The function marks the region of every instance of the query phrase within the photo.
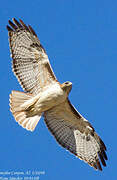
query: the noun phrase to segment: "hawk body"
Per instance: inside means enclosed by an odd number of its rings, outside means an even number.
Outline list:
[[[28,130],[33,131],[38,123],[42,115],[43,114],[46,125],[57,141],[61,146],[67,149],[78,157],[86,162],[91,166],[98,170],[102,170],[101,164],[106,167],[107,154],[106,156],[106,147],[104,143],[101,139],[97,134],[92,126],[74,107],[69,101],[68,96],[70,92],[72,87],[72,83],[68,81],[62,84],[59,83],[56,78],[51,67],[48,57],[36,34],[30,25],[26,26],[21,19],[19,23],[15,18],[13,21],[9,21],[9,25],[7,27],[9,34],[9,39],[11,54],[13,60],[12,63],[13,71],[25,92],[13,91],[10,96],[10,109],[16,121],[24,128]]]
[[[57,105],[62,103],[63,102],[67,99],[67,95],[69,95],[63,90],[59,84],[60,83],[55,83],[57,84],[54,84],[46,89],[45,91],[41,92],[35,96],[30,99],[20,106],[22,108],[19,110],[23,110],[30,109],[30,111],[33,109],[35,113],[36,114],[40,113],[52,108],[53,107]]]

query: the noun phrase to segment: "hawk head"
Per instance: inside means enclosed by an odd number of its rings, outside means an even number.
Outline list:
[[[71,90],[72,88],[72,83],[69,81],[64,82],[61,86],[61,87],[68,95]]]

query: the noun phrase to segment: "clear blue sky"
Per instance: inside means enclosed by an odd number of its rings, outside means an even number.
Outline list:
[[[103,0],[84,0],[32,0],[26,1],[22,0],[18,1],[14,0],[10,1],[6,0],[0,2],[0,81],[1,85],[0,90],[0,108],[1,112],[0,123],[0,171],[25,171],[30,170],[45,171],[45,175],[40,175],[40,180],[80,179],[111,180],[117,179],[117,142],[116,138],[117,126],[117,1]],[[54,71],[58,79],[61,83],[68,80],[74,84],[70,96],[70,100],[84,117],[88,119],[106,144],[108,157],[107,167],[101,172],[97,172],[86,164],[75,157],[57,144],[55,140],[46,127],[42,118],[36,129],[33,133],[27,131],[20,127],[15,121],[9,109],[9,95],[12,90],[22,90],[11,70],[11,60],[9,51],[8,38],[6,27],[8,20],[13,17],[23,19],[25,23],[29,24],[33,27],[47,52]]]

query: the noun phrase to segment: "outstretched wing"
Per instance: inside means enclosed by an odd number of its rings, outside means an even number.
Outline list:
[[[107,157],[105,152],[106,148],[103,142],[100,138],[96,133],[94,129],[88,121],[81,116],[71,104],[69,100],[67,98],[66,102],[59,105],[49,110],[44,113],[45,121],[46,124],[51,133],[52,133],[60,145],[67,149],[81,159],[88,163],[88,164],[96,169],[102,170],[102,168],[100,162],[100,160],[104,167],[105,166],[106,166],[105,160],[107,160]]]
[[[54,83],[57,81],[55,76],[50,65],[48,57],[38,38],[36,34],[30,25],[26,26],[21,19],[19,23],[16,19],[13,19],[13,22],[9,21],[9,26],[7,26],[7,27],[9,34],[9,39],[11,54],[13,61],[13,70],[21,85],[26,92],[29,92],[34,94],[38,94],[42,89],[46,87],[52,83]]]

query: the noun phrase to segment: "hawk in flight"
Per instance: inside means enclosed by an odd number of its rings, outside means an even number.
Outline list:
[[[106,167],[107,154],[106,156],[106,147],[104,143],[101,139],[97,134],[92,126],[74,107],[69,100],[68,96],[72,88],[72,83],[68,81],[61,84],[57,81],[56,77],[53,72],[48,57],[35,32],[30,25],[25,25],[23,21],[19,19],[19,23],[14,17],[13,22],[9,20],[9,26],[7,26],[9,37],[10,48],[12,59],[13,59],[12,64],[13,71],[25,92],[13,91],[10,95],[10,109],[16,121],[24,128],[28,130],[33,131],[38,123],[42,115],[46,124],[48,128],[55,138],[60,145],[68,150],[82,160],[86,162],[91,166],[98,170],[102,170],[101,164]]]

